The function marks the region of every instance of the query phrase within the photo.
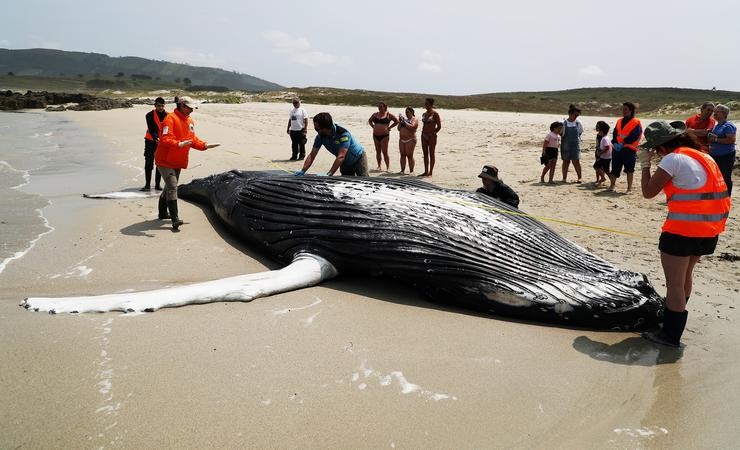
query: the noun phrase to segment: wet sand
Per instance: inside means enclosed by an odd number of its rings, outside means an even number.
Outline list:
[[[720,258],[720,254],[740,255],[739,227],[734,210],[715,254],[697,266],[684,351],[655,347],[632,333],[602,332],[537,325],[435,306],[408,287],[383,280],[339,277],[316,287],[242,303],[220,303],[161,310],[151,314],[52,315],[28,312],[17,305],[24,297],[98,294],[172,286],[276,268],[275,264],[229,237],[206,210],[182,201],[180,207],[185,223],[180,233],[171,233],[168,221],[156,221],[156,200],[85,200],[75,196],[53,202],[43,213],[55,230],[43,236],[23,258],[10,262],[0,276],[0,448],[276,447],[435,448],[566,447],[631,448],[731,448],[740,437],[740,380],[738,310],[740,262]],[[625,269],[645,272],[661,294],[665,290],[656,239],[666,210],[663,197],[647,201],[637,194],[624,195],[625,181],[620,179],[616,195],[593,188],[592,152],[584,151],[584,184],[540,185],[539,148],[550,123],[561,116],[441,110],[443,129],[440,135],[433,184],[472,190],[479,186],[478,171],[483,164],[496,164],[504,181],[520,193],[522,208],[574,242]],[[183,172],[182,181],[234,168],[298,170],[301,162],[289,162],[290,140],[284,131],[289,105],[255,103],[239,105],[202,105],[194,115],[198,135],[223,147],[191,154],[191,168]],[[142,186],[144,116],[148,107],[127,110],[61,113],[90,131],[110,154],[110,173],[125,183],[110,190]],[[360,139],[374,168],[374,149],[367,119],[375,108],[305,105],[311,115],[327,110]],[[583,117],[586,147],[592,147],[596,117]],[[391,172],[398,172],[397,132],[391,133]],[[323,149],[311,172],[326,171],[332,160]],[[71,176],[65,182],[65,191],[89,192]],[[421,148],[416,147],[417,173],[421,172]]]

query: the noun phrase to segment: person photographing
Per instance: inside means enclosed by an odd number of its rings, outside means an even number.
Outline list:
[[[674,347],[681,346],[680,339],[685,328],[688,314],[686,305],[692,291],[694,268],[702,256],[711,254],[715,251],[719,234],[724,231],[730,208],[730,199],[728,189],[717,163],[708,155],[701,151],[702,145],[694,134],[686,130],[686,125],[680,121],[658,121],[650,124],[644,131],[646,141],[639,150],[638,157],[641,169],[641,188],[644,198],[653,198],[662,190],[666,196],[668,211],[659,240],[660,258],[666,281],[666,295],[662,329],[656,332],[646,332],[641,335],[650,341]],[[655,172],[651,174],[651,160],[655,153],[663,156]]]

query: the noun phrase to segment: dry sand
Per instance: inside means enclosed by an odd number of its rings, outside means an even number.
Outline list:
[[[136,315],[113,314],[53,315],[28,312],[17,305],[25,296],[91,294],[147,289],[213,279],[274,268],[274,264],[228,237],[206,210],[181,201],[182,233],[171,233],[168,223],[156,221],[156,199],[95,201],[76,198],[57,199],[44,213],[55,230],[42,238],[24,257],[9,264],[0,279],[0,448],[193,448],[197,447],[408,448],[585,447],[612,448],[732,448],[740,437],[740,380],[738,312],[738,263],[718,258],[721,253],[740,255],[740,229],[734,210],[716,253],[698,266],[683,354],[648,344],[632,333],[598,332],[523,323],[434,306],[408,287],[380,280],[338,278],[316,287],[244,303],[192,306]],[[608,194],[587,184],[539,185],[539,148],[550,123],[561,116],[440,110],[443,123],[433,184],[470,190],[479,187],[478,171],[483,164],[493,162],[522,199],[521,209],[541,218],[581,223],[635,234],[639,237],[551,221],[545,222],[566,237],[623,268],[647,273],[659,292],[665,291],[656,237],[665,212],[664,199],[644,200],[639,195]],[[234,168],[296,170],[301,163],[285,161],[291,152],[285,129],[288,105],[254,103],[239,105],[203,105],[194,115],[199,136],[224,146],[203,153],[194,151],[182,181]],[[123,174],[126,188],[142,186],[144,115],[148,107],[126,110],[60,113],[95,133],[110,156],[110,173]],[[325,109],[357,135],[375,166],[371,130],[365,122],[375,108],[305,105],[312,115]],[[583,117],[588,148],[594,139],[595,117]],[[593,180],[593,155],[584,151],[584,181]],[[330,155],[323,149],[312,171],[324,171],[331,165]],[[397,133],[391,137],[391,171],[398,171]]]

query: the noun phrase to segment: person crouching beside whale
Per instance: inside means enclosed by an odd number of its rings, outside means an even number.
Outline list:
[[[668,212],[659,240],[659,249],[666,282],[666,295],[662,329],[656,332],[646,332],[641,335],[650,341],[674,347],[681,346],[680,339],[687,321],[686,305],[692,290],[694,266],[698,263],[702,255],[712,254],[715,250],[719,234],[724,231],[730,208],[730,200],[728,190],[719,167],[709,155],[700,150],[702,145],[693,133],[687,132],[684,122],[657,121],[650,124],[644,131],[646,142],[642,145],[638,156],[641,167],[641,187],[644,198],[654,198],[662,189],[666,195]],[[651,148],[663,157],[655,171],[651,176]]]
[[[498,177],[498,170],[495,166],[485,165],[478,177],[482,179],[483,186],[476,191],[477,193],[481,193],[497,199],[518,209],[519,202],[519,198],[517,194]]]
[[[189,97],[184,96],[179,98],[176,109],[165,118],[162,124],[162,131],[155,155],[156,166],[164,181],[165,187],[159,199],[159,219],[171,218],[173,231],[177,231],[183,223],[178,214],[177,199],[177,186],[181,169],[188,168],[188,158],[190,149],[193,148],[201,151],[219,146],[221,144],[208,144],[197,137],[194,131],[194,123],[190,115],[194,108],[193,100]]]
[[[369,176],[366,154],[362,146],[354,138],[348,130],[342,126],[334,123],[330,113],[322,112],[313,117],[314,128],[317,134],[310,153],[306,158],[302,169],[293,174],[297,176],[303,176],[313,163],[322,145],[336,157],[326,175],[331,176],[335,174],[338,169],[343,176]]]

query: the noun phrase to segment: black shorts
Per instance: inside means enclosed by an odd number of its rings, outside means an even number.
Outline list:
[[[611,159],[605,159],[599,158],[601,159],[596,160],[594,164],[593,163],[593,168],[598,170],[599,168],[603,169],[604,172],[609,173],[610,169]]]
[[[545,157],[547,161],[553,160],[558,158],[558,148],[550,147],[546,147],[545,150]]]
[[[718,236],[709,238],[705,237],[687,237],[667,232],[663,232],[659,239],[659,250],[669,255],[682,257],[691,256],[699,256],[708,255],[714,253],[718,240]]]
[[[624,173],[633,173],[634,171],[637,155],[636,151],[624,147],[622,150],[612,152],[612,166],[611,173],[614,177],[619,178],[624,167]]]

